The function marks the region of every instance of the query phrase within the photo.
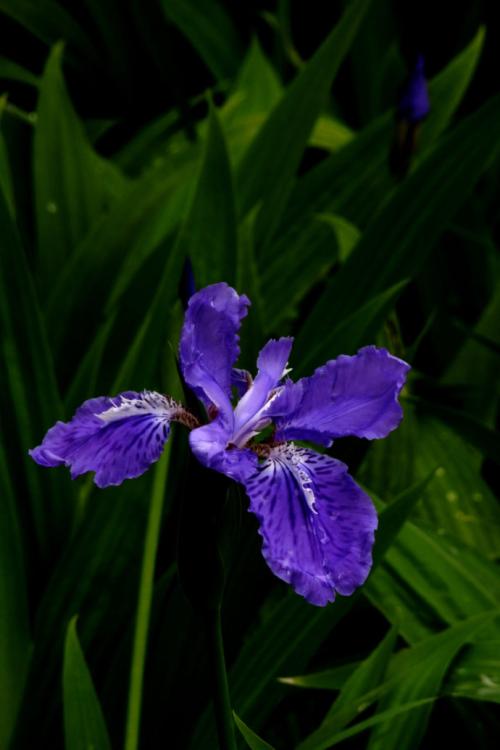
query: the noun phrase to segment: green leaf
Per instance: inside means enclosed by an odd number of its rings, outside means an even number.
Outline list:
[[[3,56],[0,56],[0,79],[14,80],[26,83],[32,86],[37,87],[39,83],[39,78],[30,71],[17,63]]]
[[[137,609],[131,667],[125,737],[125,750],[136,750],[139,741],[140,721],[142,702],[144,673],[146,658],[147,642],[153,595],[154,576],[163,509],[167,473],[170,461],[171,443],[169,443],[157,465],[151,496],[150,507],[144,545],[143,559]]]
[[[360,665],[363,662],[353,662],[319,672],[295,676],[278,678],[281,683],[302,688],[308,688],[326,690],[340,690],[346,681]]]
[[[415,404],[418,410],[425,414],[435,416],[451,428],[455,433],[466,441],[484,456],[498,463],[500,459],[500,433],[484,425],[479,421],[465,412],[428,400],[418,397],[410,397],[410,401]]]
[[[404,279],[414,278],[421,268],[438,237],[460,206],[485,168],[493,161],[500,147],[492,135],[500,126],[500,97],[494,97],[475,113],[462,121],[449,136],[440,143],[393,195],[369,226],[344,266],[334,277],[318,301],[301,330],[297,343],[299,350],[304,351],[324,335],[325,326],[352,313],[369,298]],[[431,203],[427,198],[430,192],[434,196]]]
[[[397,630],[392,628],[367,658],[359,664],[357,668],[349,677],[343,686],[341,692],[326,716],[321,726],[305,739],[300,745],[301,750],[317,750],[328,746],[330,742],[340,730],[358,716],[375,698],[371,697],[367,702],[367,696],[377,695],[379,686],[384,682],[387,669],[397,638]]]
[[[71,413],[81,404],[87,399],[95,395],[98,379],[98,375],[103,353],[114,325],[116,316],[112,314],[100,327],[94,340],[81,361],[78,369],[65,395],[64,401],[65,407],[65,413]]]
[[[66,624],[75,612],[86,610],[89,614],[82,621],[87,647],[96,643],[96,658],[99,658],[100,637],[111,638],[110,644],[113,653],[120,638],[130,633],[132,610],[130,606],[130,590],[136,590],[140,565],[140,551],[144,536],[145,521],[149,507],[152,473],[103,492],[93,491],[85,507],[83,519],[68,538],[64,552],[45,589],[37,611],[37,629],[34,654],[21,719],[16,729],[27,747],[33,745],[33,732],[45,740],[52,735],[48,732],[47,719],[56,720],[57,702],[44,699],[48,695],[57,695],[60,682],[60,653],[64,639]],[[130,652],[130,640],[128,640],[122,666],[127,665]],[[126,673],[121,668],[119,677],[125,685]],[[78,484],[84,492],[87,484],[83,482]],[[68,488],[71,480],[65,476]]]
[[[324,724],[334,721],[337,727],[341,728],[351,722],[359,713],[360,705],[363,701],[363,696],[379,686],[385,679],[387,668],[395,647],[398,634],[396,628],[391,628],[386,635],[378,645],[350,676],[342,688],[341,692],[326,716]],[[339,715],[343,717],[340,723],[337,718]]]
[[[246,293],[252,303],[252,313],[245,322],[240,335],[240,345],[241,353],[239,362],[241,367],[245,367],[250,370],[253,368],[263,341],[265,320],[265,306],[261,294],[260,281],[254,247],[254,230],[255,212],[251,212],[240,225],[239,238],[236,288],[241,293]]]
[[[140,367],[140,377],[144,378],[143,360],[149,352],[148,360],[152,361],[151,352],[158,348],[158,343],[165,340],[165,310],[170,310],[176,297],[184,259],[189,256],[193,264],[196,283],[201,286],[223,280],[234,284],[237,242],[234,203],[231,182],[231,173],[222,135],[214,112],[211,113],[211,132],[207,144],[205,156],[186,219],[180,229],[176,240],[165,262],[164,269],[151,304],[137,332],[114,384],[114,389],[130,388],[138,373],[136,367]]]
[[[470,618],[440,633],[410,649],[397,655],[393,662],[389,671],[389,680],[397,683],[385,693],[378,706],[377,713],[381,713],[427,697],[439,694],[444,677],[457,653],[465,644],[478,637],[478,633],[484,625],[491,621],[493,615],[498,617],[498,610]],[[370,739],[368,747],[372,750],[412,750],[418,748],[425,732],[433,705],[427,705],[408,714],[404,714],[388,723],[378,724]]]
[[[52,475],[43,479],[39,469],[27,454],[28,449],[38,444],[44,432],[63,413],[51,356],[34,286],[17,230],[11,218],[2,194],[0,192],[0,231],[2,238],[2,251],[0,255],[0,328],[6,388],[2,394],[2,406],[7,414],[12,410],[15,423],[11,432],[17,454],[24,457],[26,481],[29,489],[28,496],[36,526],[39,544],[44,553],[54,554],[53,544],[58,549],[65,530],[71,508],[67,496],[63,498],[59,493],[60,485],[59,478]],[[49,505],[45,496],[47,489],[51,490],[51,501]]]
[[[334,737],[324,741],[329,744],[318,744],[310,747],[325,748],[330,748],[378,724],[406,713],[433,703],[436,698],[428,698],[408,703],[376,714],[372,717],[355,725],[349,729],[336,733]],[[299,750],[304,750],[309,745],[301,744]]]
[[[326,115],[319,117],[312,131],[310,138],[310,145],[314,147],[323,149],[327,151],[334,152],[351,142],[355,136],[354,132],[344,123],[340,120]]]
[[[305,739],[299,746],[300,750],[324,750],[335,743],[341,730],[361,712],[378,700],[379,704],[375,716],[385,714],[402,706],[423,701],[439,694],[444,676],[457,653],[466,643],[477,637],[477,632],[500,614],[498,609],[473,617],[396,654],[387,667],[394,643],[390,633],[373,653],[358,668],[351,676],[320,727]],[[420,711],[409,714],[404,713],[398,720],[382,727],[377,723],[377,728],[371,738],[369,746],[378,747],[378,741],[387,742],[387,747],[417,747],[424,732],[432,707],[430,703],[423,703]]]
[[[56,44],[49,57],[41,81],[34,141],[34,176],[39,262],[43,280],[47,285],[56,277],[62,265],[98,218],[125,189],[125,180],[114,166],[97,155],[91,147],[82,124],[76,114],[67,93],[62,73],[63,44]]]
[[[438,136],[447,126],[468,88],[478,64],[484,43],[485,28],[481,25],[472,41],[453,59],[445,69],[434,78],[429,89],[431,104],[431,111],[421,130],[419,147],[423,154],[436,140]]]
[[[158,359],[167,338],[168,331],[175,322],[178,310],[174,304],[180,279],[184,257],[183,253],[171,251],[166,262],[151,304],[138,328],[113,380],[112,392],[117,393],[132,387],[140,388],[142,383],[153,380],[158,364]],[[165,310],[169,311],[169,316],[165,317]]]
[[[296,353],[299,364],[297,372],[301,374],[308,374],[318,362],[322,362],[343,353],[354,354],[363,345],[371,344],[383,323],[388,316],[402,290],[406,285],[407,281],[402,281],[370,299],[357,310],[326,331],[322,328],[321,335],[316,335],[313,341],[309,341],[306,348],[303,343],[303,339],[299,336],[299,340],[302,344],[302,349],[299,345]]]
[[[211,105],[210,109],[208,131],[202,165],[188,219],[182,229],[182,240],[186,255],[192,262],[197,288],[201,288],[215,282],[222,281],[234,285],[236,278],[236,255],[237,245],[236,214],[231,171],[224,137],[215,108]]]
[[[355,246],[360,239],[361,233],[358,228],[341,216],[333,214],[320,214],[317,218],[323,221],[332,228],[337,240],[339,261],[342,263],[346,261]]]
[[[222,79],[233,76],[238,68],[241,58],[241,44],[230,17],[219,3],[215,0],[160,0],[163,10],[169,20],[175,24],[190,42],[217,79]]]
[[[500,604],[500,582],[496,568],[493,564],[459,542],[419,527],[412,523],[407,523],[388,551],[383,563],[370,578],[364,588],[364,593],[392,624],[398,627],[402,635],[408,642],[413,643],[425,637],[444,624],[451,625],[475,614],[480,614]]]
[[[222,118],[225,126],[230,126],[245,117],[250,117],[258,114],[265,115],[275,106],[282,95],[282,87],[276,72],[263,52],[257,38],[254,37],[242,64],[233,92],[224,106],[222,113]]]
[[[414,452],[415,467],[417,472],[428,470],[432,466],[439,465],[435,481],[424,494],[420,508],[420,516],[442,535],[447,532],[484,555],[491,558],[497,557],[500,546],[500,509],[497,501],[488,485],[478,473],[479,464],[478,455],[462,441],[460,437],[434,417],[420,415],[417,421],[416,439],[418,448]]]
[[[388,487],[397,492],[406,477],[417,476],[435,471],[435,478],[424,491],[418,510],[418,517],[431,527],[440,537],[452,537],[475,549],[487,557],[496,558],[500,545],[500,510],[497,501],[488,485],[478,473],[481,461],[480,455],[439,419],[439,407],[436,415],[417,410],[405,400],[405,419],[398,433],[374,444],[367,455],[361,475],[364,481],[377,492],[385,492]]]
[[[237,714],[233,712],[234,720],[237,727],[250,750],[273,750],[272,746],[259,737],[239,718]]]
[[[263,204],[258,219],[258,236],[260,240],[270,238],[280,218],[291,188],[293,180],[310,133],[324,105],[331,84],[341,63],[348,51],[371,0],[356,0],[348,6],[342,19],[313,57],[295,79],[270,115],[245,154],[239,168],[237,182],[241,213],[245,215],[260,200]]]
[[[3,193],[11,215],[15,217],[15,212],[14,195],[11,170],[5,140],[1,131],[0,132],[0,189]],[[1,115],[1,107],[2,105],[0,100],[0,117]]]
[[[483,640],[475,643],[473,647],[468,649],[457,658],[451,673],[447,678],[443,687],[443,691],[450,695],[457,697],[464,697],[480,701],[491,701],[500,704],[500,640]]]
[[[155,159],[159,162],[171,148],[189,148],[193,150],[193,145],[184,134],[177,134],[177,130],[181,127],[181,123],[178,111],[173,110],[157,118],[146,125],[119,150],[114,155],[114,162],[125,172],[134,176],[143,174],[154,165]],[[189,103],[193,106],[198,105],[207,98],[205,94],[196,98]]]
[[[94,686],[79,643],[76,628],[76,616],[68,624],[64,653],[63,680],[63,691],[65,746],[66,750],[112,750],[106,727],[104,718]]]
[[[82,326],[83,320],[89,328],[94,323],[91,339],[102,320],[95,318],[103,312],[107,315],[111,314],[138,271],[155,249],[165,249],[165,239],[177,224],[186,211],[186,202],[191,193],[194,177],[194,163],[175,171],[167,170],[149,174],[137,181],[111,208],[109,215],[104,216],[91,230],[77,248],[58,276],[47,304],[47,326],[51,333],[53,350],[59,350],[71,330],[71,324]],[[93,309],[88,309],[88,286],[92,285]]]
[[[0,747],[8,747],[12,730],[15,723],[22,695],[32,648],[30,632],[24,555],[14,492],[10,477],[3,445],[0,443],[0,610],[3,614],[0,618],[0,689],[1,702],[0,717]]]
[[[444,379],[447,384],[458,384],[465,383],[479,385],[478,394],[473,397],[467,405],[470,411],[492,427],[495,423],[496,411],[498,400],[498,355],[487,349],[475,340],[468,339],[464,344],[453,361],[449,365]],[[475,328],[476,333],[489,339],[495,344],[500,345],[500,337],[498,327],[498,322],[500,314],[500,284],[497,283],[495,291]]]

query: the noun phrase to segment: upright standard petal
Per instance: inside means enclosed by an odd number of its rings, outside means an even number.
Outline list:
[[[232,439],[235,445],[242,446],[255,434],[259,432],[270,420],[266,415],[270,397],[272,392],[286,373],[286,367],[293,342],[292,338],[284,337],[277,340],[271,340],[262,348],[257,361],[258,372],[255,379],[236,406],[234,413],[234,430]]]
[[[336,591],[342,595],[349,595],[366,580],[372,564],[372,549],[377,521],[376,512],[370,499],[347,473],[347,467],[338,460],[290,444],[275,448],[269,457],[244,482],[250,501],[250,510],[258,517],[263,544],[262,554],[274,574],[291,585],[297,593],[303,596],[312,604],[323,606],[334,600]]]
[[[303,439],[329,446],[335,437],[354,436],[372,439],[384,437],[399,425],[403,414],[398,398],[410,366],[404,361],[393,356],[386,349],[369,346],[362,349],[354,356],[342,355],[317,369],[311,377],[304,378],[295,383],[289,382],[271,406],[273,420],[277,427],[277,440]]]
[[[239,338],[238,333],[242,319],[246,314],[250,302],[245,295],[240,295],[225,283],[217,283],[201,290],[190,298],[181,335],[180,346],[180,364],[185,381],[204,404],[206,408],[215,407],[228,423],[232,423],[231,390],[232,368],[239,355]]]
[[[113,398],[101,397],[88,400],[79,408],[69,423],[57,422],[46,434],[41,445],[28,452],[39,465],[52,467],[62,465],[70,467],[72,479],[91,470],[95,472],[94,483],[100,487],[121,484],[124,479],[134,478],[142,474],[160,457],[169,434],[170,422],[181,410],[180,404],[156,392],[145,391],[141,392],[125,392]]]

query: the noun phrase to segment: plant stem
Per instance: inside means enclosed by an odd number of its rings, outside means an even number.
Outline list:
[[[225,661],[221,622],[221,615],[220,606],[207,613],[207,635],[209,642],[209,647],[213,684],[213,700],[220,750],[237,750],[233,719]]]
[[[168,445],[157,466],[155,474],[147,524],[138,600],[132,656],[125,737],[125,750],[138,750],[143,681],[146,652],[153,588],[155,564],[163,507],[165,484],[170,452],[170,446]]]

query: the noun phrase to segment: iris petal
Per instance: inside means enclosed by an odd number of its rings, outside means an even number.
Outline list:
[[[72,479],[89,471],[95,472],[94,480],[97,486],[102,487],[121,484],[124,479],[134,478],[144,473],[161,455],[170,430],[170,423],[180,408],[177,403],[156,392],[125,392],[114,398],[100,397],[88,400],[79,409],[68,423],[58,422],[46,433],[41,445],[28,452],[38,464],[51,467],[63,465],[70,467]]]
[[[217,283],[200,290],[190,298],[182,330],[179,350],[181,367],[185,381],[207,408],[215,407],[228,424],[232,424],[231,390],[232,368],[239,355],[239,338],[238,333],[242,319],[246,314],[250,302],[245,295],[240,295],[225,283]]]
[[[273,403],[270,410],[277,428],[277,440],[303,439],[329,446],[335,437],[354,436],[372,439],[384,437],[399,425],[403,414],[398,398],[410,366],[403,361],[393,356],[386,349],[369,346],[362,349],[354,356],[342,355],[317,369],[311,377],[303,378],[296,383],[288,382],[278,397]]]
[[[251,385],[252,385],[253,379],[250,373],[246,370],[237,368],[233,368],[231,376],[231,386],[235,389],[238,396],[240,398],[245,395]]]
[[[237,405],[234,412],[234,429],[233,440],[235,444],[242,445],[254,434],[262,428],[261,422],[266,420],[266,415],[263,411],[272,391],[283,377],[293,343],[293,339],[289,337],[284,337],[277,340],[271,340],[262,348],[257,361],[258,373],[254,381],[243,396]]]
[[[239,449],[233,446],[228,447],[230,436],[221,419],[217,420],[192,431],[189,437],[190,446],[195,456],[204,466],[220,472],[237,481],[241,481],[246,476],[256,470],[258,463],[257,456],[248,449]]]
[[[338,460],[291,444],[274,448],[271,455],[244,482],[250,501],[250,509],[258,518],[263,541],[262,554],[274,574],[291,585],[297,593],[303,596],[312,604],[323,606],[334,600],[336,592],[348,596],[366,580],[372,564],[372,549],[377,521],[376,512],[370,499],[347,473],[347,467]]]

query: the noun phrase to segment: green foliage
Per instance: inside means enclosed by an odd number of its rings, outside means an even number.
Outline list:
[[[111,747],[98,698],[95,692],[94,686],[80,646],[76,629],[76,616],[69,622],[64,651],[63,680],[64,722],[65,734],[65,747],[69,750],[110,750]]]
[[[190,260],[198,288],[223,279],[253,300],[241,337],[242,366],[254,371],[256,355],[269,336],[293,335],[292,377],[300,377],[325,361],[369,343],[383,345],[414,366],[402,399],[406,415],[399,429],[382,441],[337,442],[328,452],[346,460],[381,512],[371,576],[358,593],[324,608],[314,608],[274,579],[262,563],[256,529],[241,492],[230,492],[221,531],[229,566],[222,618],[238,747],[317,750],[350,740],[352,747],[411,749],[433,744],[432,732],[444,727],[453,741],[481,747],[480,729],[495,737],[500,688],[498,447],[499,274],[498,219],[500,100],[487,86],[480,56],[490,37],[483,26],[450,33],[449,57],[435,49],[441,68],[429,70],[430,115],[420,126],[407,177],[396,179],[389,169],[397,88],[406,75],[397,17],[384,24],[376,2],[352,0],[328,29],[285,1],[263,20],[217,0],[124,3],[87,0],[78,8],[53,0],[0,0],[0,18],[15,40],[0,55],[0,748],[153,748],[163,744],[195,750],[217,749],[204,627],[183,594],[176,573],[179,518],[187,535],[206,495],[188,496],[187,441],[176,430],[156,470],[116,488],[98,492],[87,477],[72,483],[64,470],[43,471],[26,454],[57,419],[68,419],[85,398],[132,389],[155,389],[184,400],[175,354],[183,315],[180,283],[186,258]],[[206,596],[208,560],[194,572]],[[301,26],[314,36],[309,52]],[[79,644],[74,613],[91,673]],[[22,51],[27,38],[35,51]],[[449,711],[460,720],[451,728]]]
[[[53,49],[47,62],[40,86],[34,142],[34,193],[36,201],[36,216],[40,277],[50,289],[51,283],[74,249],[113,201],[114,197],[123,192],[124,179],[108,162],[98,157],[89,143],[83,126],[73,109],[65,88],[61,66],[63,46],[58,43]]]
[[[250,750],[274,750],[271,746],[256,735],[235,713],[234,715],[234,720],[241,734]]]
[[[307,65],[302,70],[273,110],[246,152],[239,169],[237,179],[240,210],[244,216],[259,201],[263,202],[258,219],[258,238],[262,241],[270,239],[284,207],[309,134],[324,104],[329,87],[344,57],[347,53],[370,0],[355,0],[346,11],[345,15]]]

